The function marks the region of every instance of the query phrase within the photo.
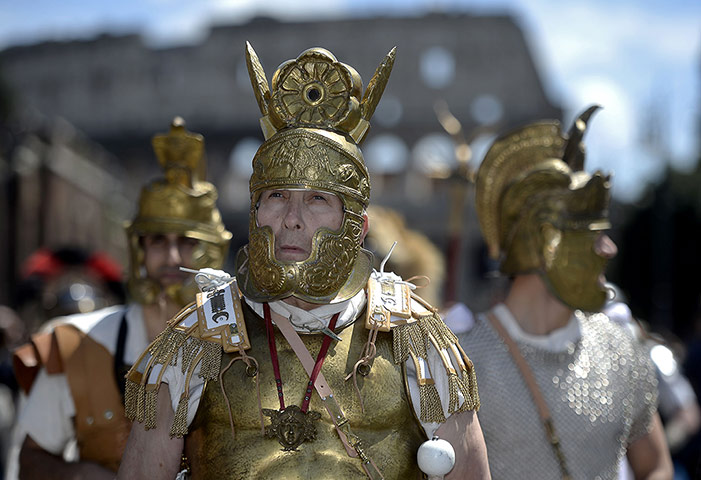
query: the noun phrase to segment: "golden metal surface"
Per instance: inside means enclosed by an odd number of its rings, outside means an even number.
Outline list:
[[[232,234],[226,230],[216,205],[217,189],[210,183],[205,181],[205,165],[203,136],[186,131],[183,119],[177,117],[172,123],[169,135],[155,135],[152,142],[159,163],[164,171],[164,178],[152,182],[142,189],[137,216],[126,227],[130,252],[130,268],[128,286],[133,299],[141,303],[153,303],[161,290],[160,284],[146,276],[144,266],[144,252],[140,241],[143,235],[173,233],[198,240],[199,244],[193,254],[193,268],[219,268],[223,265]],[[185,285],[174,285],[165,292],[182,306],[191,301],[198,289],[193,281]]]
[[[250,180],[251,203],[249,233],[250,243],[240,251],[237,260],[237,274],[243,292],[250,298],[260,301],[268,301],[292,295],[312,303],[326,303],[346,300],[356,294],[364,285],[371,271],[371,264],[366,261],[370,254],[360,247],[364,211],[368,205],[370,193],[369,175],[359,145],[367,132],[370,119],[387,83],[394,61],[394,48],[385,58],[375,73],[362,99],[362,80],[353,68],[337,61],[331,52],[322,48],[311,48],[295,59],[284,62],[273,75],[270,91],[264,70],[251,46],[247,43],[246,56],[250,79],[262,114],[261,124],[266,140],[253,158],[253,173]],[[268,228],[257,226],[257,203],[262,192],[271,189],[301,189],[331,192],[343,201],[344,217],[341,228],[337,231],[321,229],[315,233],[312,242],[312,253],[308,259],[298,262],[279,262],[274,255],[274,238]]]
[[[610,227],[608,213],[610,178],[598,172],[591,174],[584,172],[584,148],[582,142],[587,122],[598,106],[589,108],[578,117],[568,135],[564,135],[557,121],[541,122],[526,126],[497,139],[488,152],[478,171],[476,182],[476,206],[480,225],[491,257],[500,260],[500,270],[509,275],[539,272],[555,296],[572,308],[595,311],[603,305],[605,293],[598,276],[603,272],[605,261],[594,252],[594,245],[599,231]]]
[[[199,408],[185,441],[186,454],[192,461],[192,478],[325,479],[367,479],[359,458],[349,457],[320,398],[315,391],[309,409],[323,414],[317,422],[316,440],[301,444],[296,451],[285,451],[275,439],[265,438],[261,433],[256,393],[256,380],[247,376],[242,362],[235,362],[224,375],[224,389],[229,400],[235,425],[235,439],[232,435],[227,408],[219,382],[209,382],[203,394]],[[343,380],[356,359],[361,356],[368,335],[361,320],[338,333],[343,340],[332,344],[322,370],[353,432],[362,441],[363,449],[375,462],[386,479],[420,478],[415,452],[426,437],[415,418],[405,391],[401,364],[394,363],[391,333],[380,333],[376,343],[377,353],[368,376],[356,379],[366,408],[363,414],[352,382]],[[274,410],[280,408],[271,361],[265,361],[269,355],[263,320],[243,306],[252,346],[250,354],[257,358],[260,368],[259,378],[263,408]],[[297,357],[280,333],[276,331],[278,353],[285,396],[291,403],[301,401],[308,377]],[[302,335],[305,345],[313,355],[321,347],[322,335]],[[222,366],[228,364],[230,356],[224,354]]]

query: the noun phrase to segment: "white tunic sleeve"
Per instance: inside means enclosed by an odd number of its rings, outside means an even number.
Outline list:
[[[186,392],[186,374],[182,374],[181,362],[180,358],[175,366],[171,365],[166,366],[162,379],[162,383],[167,383],[173,411],[177,411],[178,404],[183,393],[187,393],[188,399],[188,404],[187,425],[189,426],[193,420],[198,408],[199,402],[204,389],[205,380],[199,376],[201,366],[198,364],[194,369],[191,376],[188,388]]]
[[[55,455],[61,455],[65,447],[75,436],[73,421],[75,414],[75,408],[66,376],[62,374],[49,375],[42,367],[34,383],[26,402],[18,418],[18,431],[27,433],[43,449]]]
[[[428,353],[428,367],[431,372],[441,401],[441,405],[444,412],[448,412],[449,400],[450,396],[448,378],[441,360],[439,356],[434,348],[429,348]],[[421,418],[420,399],[419,388],[416,377],[416,371],[413,360],[409,359],[405,362],[406,368],[407,382],[411,399],[412,405],[416,414],[417,418]],[[435,432],[442,424],[434,422],[426,422],[420,421],[421,424],[428,438],[432,438]],[[462,393],[458,393],[459,398],[459,402],[462,406],[464,399]]]
[[[433,343],[427,342],[426,353],[426,359],[417,358],[422,371],[420,376],[426,378],[433,378],[445,417],[449,417],[450,393],[450,386],[446,366],[459,372],[458,361],[450,350],[445,349],[441,352],[449,365],[444,365],[440,355]],[[447,316],[452,320],[452,326],[446,318],[443,322],[453,330],[456,326],[459,331],[469,330],[474,323],[472,312],[464,304],[458,304],[449,311]],[[412,405],[416,414],[417,418],[421,419],[421,409],[419,388],[417,378],[416,365],[410,356],[405,363],[408,387]],[[432,438],[436,430],[440,427],[441,423],[419,420],[428,438]],[[458,405],[462,406],[465,401],[464,395],[458,389],[457,394]],[[422,307],[414,303],[413,308]]]

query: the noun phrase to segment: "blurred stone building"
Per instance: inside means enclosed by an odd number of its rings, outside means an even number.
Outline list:
[[[418,18],[376,18],[296,23],[284,23],[261,17],[243,25],[215,26],[199,45],[162,48],[149,48],[138,35],[104,36],[88,41],[54,42],[10,48],[0,52],[0,75],[11,90],[16,115],[31,110],[49,118],[62,117],[109,152],[127,173],[122,190],[133,195],[158,169],[149,143],[154,133],[167,131],[170,120],[177,115],[184,117],[190,130],[205,134],[209,177],[220,189],[220,207],[234,238],[232,249],[246,241],[247,185],[251,158],[262,138],[258,124],[260,115],[251,88],[244,57],[245,41],[252,43],[270,79],[278,64],[315,45],[331,50],[340,61],[356,67],[366,85],[385,54],[397,45],[397,58],[392,76],[376,113],[363,151],[373,178],[372,202],[398,209],[407,219],[408,226],[422,231],[442,249],[446,246],[446,222],[450,209],[447,183],[429,179],[426,173],[436,167],[452,169],[456,163],[452,142],[438,122],[434,110],[435,101],[446,100],[453,114],[462,122],[467,136],[477,130],[495,133],[541,118],[561,118],[561,109],[548,99],[537,65],[521,30],[512,17],[436,14]],[[466,208],[462,261],[458,270],[462,272],[461,297],[468,301],[477,296],[480,270],[476,263],[481,246],[473,210]],[[58,212],[56,229],[68,211]]]
[[[122,224],[131,207],[124,194],[125,183],[118,167],[118,160],[98,144],[85,137],[64,120],[57,118],[50,121],[36,117],[33,121],[26,118],[17,123],[3,126],[4,139],[11,131],[13,144],[4,146],[0,155],[0,246],[0,304],[12,304],[24,263],[34,252],[43,247],[54,248],[68,247],[82,249],[87,252],[99,251],[122,262],[126,261],[126,242]]]

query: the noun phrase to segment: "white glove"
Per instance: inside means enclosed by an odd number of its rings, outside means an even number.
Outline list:
[[[196,270],[180,267],[181,270],[196,274],[195,275],[195,281],[201,291],[206,292],[217,289],[231,282],[234,279],[226,271],[209,268],[205,268],[198,270]]]

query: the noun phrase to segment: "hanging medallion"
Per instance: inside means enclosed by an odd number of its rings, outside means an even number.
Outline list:
[[[262,409],[263,413],[270,418],[271,422],[265,429],[265,438],[276,438],[285,451],[293,451],[306,441],[312,441],[316,439],[317,430],[316,423],[321,417],[320,413],[312,411],[304,412],[297,405],[291,405],[282,410]]]

